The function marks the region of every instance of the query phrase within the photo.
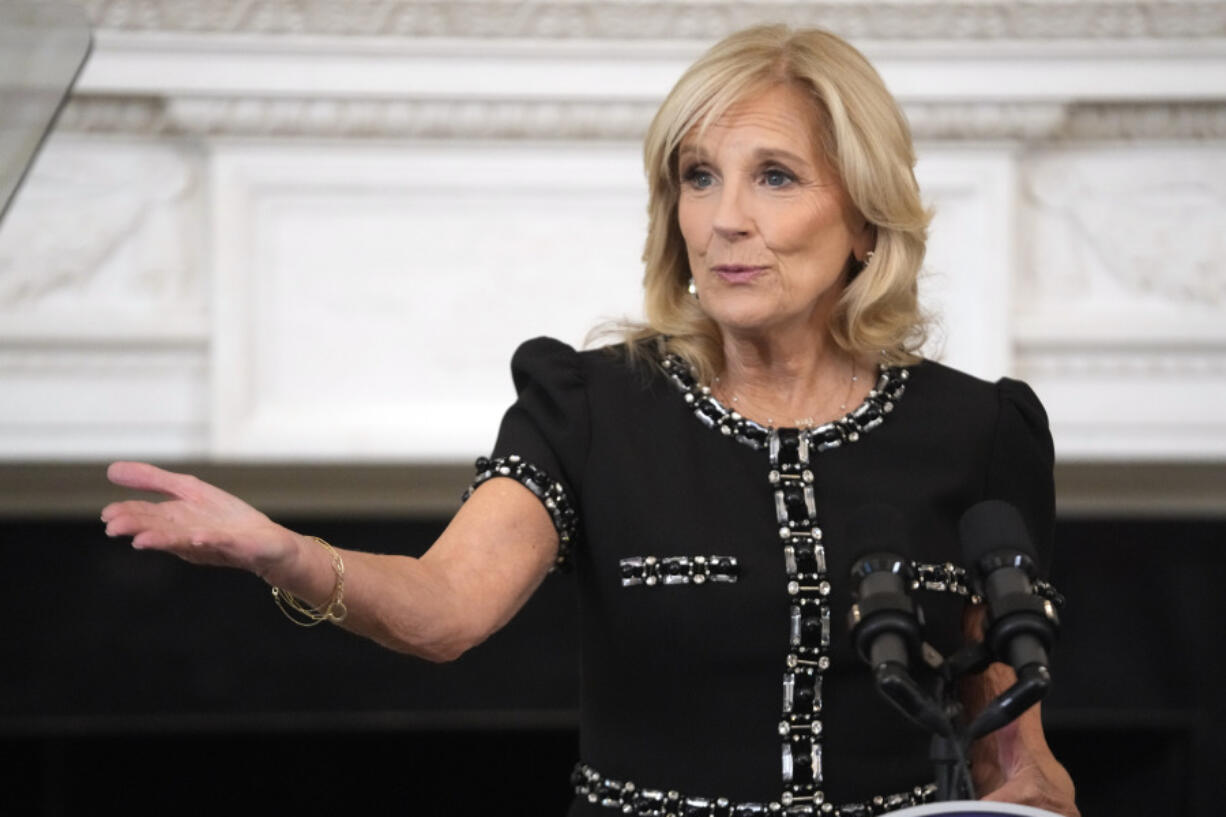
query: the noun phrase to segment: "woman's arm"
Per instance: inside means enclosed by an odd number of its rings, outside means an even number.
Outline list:
[[[492,479],[480,486],[462,507],[429,551],[419,558],[340,550],[344,563],[344,604],[348,611],[342,626],[388,647],[434,661],[451,661],[507,623],[532,594],[553,564],[559,539],[548,513],[533,494],[511,479]],[[127,501],[110,504],[101,512],[108,536],[132,536],[134,548],[167,551],[191,563],[242,568],[318,607],[327,604],[337,583],[331,554],[315,540],[284,528],[241,500],[190,475],[172,473],[143,463],[117,462],[108,469],[108,478],[117,485],[166,495],[163,502]]]
[[[1070,817],[1080,817],[1075,802],[1075,790],[1071,777],[1050,751],[1042,727],[1040,705],[1036,704],[1011,723],[977,740],[971,748],[972,775],[975,787],[984,800],[1016,803],[1046,809]],[[961,690],[963,703],[971,720],[984,706],[1017,680],[1012,668],[1000,663],[992,663],[982,674],[964,679]],[[982,641],[986,609],[981,605],[968,607],[964,619],[964,632],[968,640]]]

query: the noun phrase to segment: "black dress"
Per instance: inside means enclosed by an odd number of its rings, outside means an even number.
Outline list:
[[[985,497],[1007,500],[1023,511],[1045,566],[1050,550],[1054,511],[1051,440],[1044,411],[1028,386],[1005,378],[992,385],[930,361],[902,369],[883,369],[876,390],[858,410],[819,430],[770,432],[729,412],[704,393],[680,359],[664,359],[662,368],[628,364],[618,348],[579,352],[553,339],[539,338],[521,345],[511,363],[519,400],[505,414],[492,460],[479,460],[477,483],[496,475],[517,478],[545,501],[563,538],[561,560],[572,566],[579,586],[582,642],[580,763],[570,816],[610,817],[615,814],[867,814],[920,801],[931,794],[927,738],[879,698],[847,635],[851,554],[844,535],[850,514],[867,503],[884,503],[902,511],[924,586],[938,592],[920,593],[930,643],[947,652],[958,646],[964,590],[956,528],[962,512]]]

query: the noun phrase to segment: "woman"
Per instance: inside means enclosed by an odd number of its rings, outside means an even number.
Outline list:
[[[492,460],[481,459],[470,497],[432,548],[420,560],[344,551],[286,529],[213,486],[138,463],[115,463],[108,474],[115,483],[171,496],[164,503],[120,502],[103,510],[108,533],[194,562],[247,568],[272,584],[278,601],[311,624],[328,619],[394,648],[433,660],[451,660],[507,623],[554,565],[573,565],[580,588],[583,640],[581,754],[571,815],[650,814],[872,813],[930,797],[927,738],[886,708],[834,620],[848,609],[849,519],[860,506],[881,501],[903,512],[923,570],[940,574],[957,553],[955,526],[964,509],[985,498],[1002,498],[1021,508],[1039,540],[1049,547],[1053,517],[1050,438],[1041,406],[1027,387],[1012,380],[987,384],[918,358],[922,329],[915,294],[928,217],[920,203],[907,124],[877,75],[860,54],[830,33],[768,27],[739,32],[717,45],[686,72],[663,104],[645,139],[651,217],[645,257],[647,325],[627,329],[624,346],[581,353],[548,338],[524,343],[511,362],[519,397],[504,419]],[[973,774],[988,798],[1025,802],[1076,815],[1071,780],[1045,747],[1037,707],[977,747]],[[952,650],[964,598],[934,594],[923,600],[932,620],[947,622],[929,638]],[[997,664],[966,691],[980,702],[1008,685],[1010,672]]]

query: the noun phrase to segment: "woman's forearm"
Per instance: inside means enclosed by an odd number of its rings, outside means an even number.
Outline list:
[[[240,499],[189,475],[172,473],[141,463],[116,463],[107,473],[116,484],[166,495],[163,502],[126,501],[109,504],[101,513],[109,536],[131,536],[134,548],[166,551],[194,564],[234,567],[255,573],[277,589],[283,606],[302,603],[310,618],[326,618],[393,649],[436,661],[451,660],[504,625],[531,595],[553,563],[558,541],[551,519],[537,498],[514,480],[490,480],[477,490],[426,554],[418,558],[339,550],[281,526]]]

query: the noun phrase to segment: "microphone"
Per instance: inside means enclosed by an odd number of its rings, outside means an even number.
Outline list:
[[[999,500],[987,500],[972,507],[962,517],[959,527],[964,559],[972,573],[972,588],[988,604],[988,624],[985,641],[996,658],[1009,664],[1016,672],[1019,681],[985,708],[968,729],[971,738],[986,734],[1011,721],[1045,695],[1051,684],[1048,655],[1053,647],[1059,623],[1053,604],[1033,593],[1033,582],[1037,574],[1036,553],[1024,521],[1015,506]]]
[[[853,604],[847,616],[853,643],[858,654],[873,670],[875,682],[880,693],[905,715],[930,731],[943,735],[952,734],[952,725],[941,706],[915,682],[909,671],[910,659],[921,652],[923,613],[912,601],[908,593],[915,576],[908,555],[910,551],[905,522],[899,512],[891,506],[876,504],[862,507],[853,514],[848,527],[848,540],[853,553],[858,553],[851,570]]]

